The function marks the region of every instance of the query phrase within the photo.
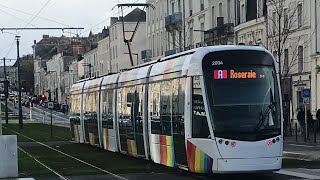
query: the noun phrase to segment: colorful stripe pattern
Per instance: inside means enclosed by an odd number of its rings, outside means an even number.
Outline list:
[[[95,140],[95,135],[93,133],[89,133],[89,141],[91,145],[96,145]]]
[[[109,142],[108,129],[107,128],[103,128],[103,146],[105,150],[108,150],[109,148]]]
[[[160,135],[160,156],[161,156],[160,160],[160,164],[162,164],[170,167],[174,167],[175,163],[174,154],[173,144],[173,140],[172,136]]]
[[[197,147],[193,144],[191,142],[187,141],[187,159],[188,161],[189,171],[197,173],[211,173],[212,171],[213,159],[209,156],[203,152]]]
[[[137,156],[137,149],[135,140],[133,140],[127,139],[127,151],[129,155],[133,156]]]

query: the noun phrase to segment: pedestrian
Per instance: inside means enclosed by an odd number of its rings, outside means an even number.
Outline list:
[[[305,113],[303,109],[301,108],[299,108],[299,111],[297,115],[297,118],[301,128],[301,131],[304,135],[305,129],[305,116],[304,118],[305,114]]]
[[[318,123],[318,127],[317,127],[319,131],[320,127],[319,128],[320,124],[319,121],[320,123],[320,109],[318,109],[316,113],[316,118],[318,121],[317,125]]]
[[[309,139],[309,135],[310,133],[311,127],[313,127],[313,123],[314,123],[312,115],[310,110],[307,110],[307,129],[308,135],[307,136]]]

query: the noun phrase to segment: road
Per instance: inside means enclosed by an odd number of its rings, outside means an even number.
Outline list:
[[[45,124],[50,124],[51,116],[50,110],[45,108],[44,109],[40,106],[33,106],[31,110],[32,120],[43,122],[47,123]],[[54,125],[60,126],[69,127],[69,117],[65,114],[61,112],[52,111],[52,120]],[[29,108],[22,106],[22,112],[24,117],[28,119],[30,118],[30,108]],[[12,109],[15,112],[13,113],[18,113],[18,104],[15,104],[15,107],[14,104],[10,101],[8,101],[8,108]]]
[[[302,173],[296,173],[295,175],[294,171],[289,171],[294,173],[292,175],[285,175],[281,174],[284,170],[277,173],[269,174],[244,174],[222,175],[201,175],[185,173],[167,173],[169,174],[163,173],[152,173],[146,174],[148,173],[135,174],[121,175],[124,179],[131,180],[145,180],[143,179],[158,180],[166,179],[175,180],[239,180],[243,179],[248,180],[286,180],[309,179],[319,179],[320,177],[306,174]],[[110,175],[87,175],[89,176],[83,175],[85,176],[80,176],[68,177],[66,178],[73,180],[110,180],[118,180],[119,178],[114,177]],[[51,180],[58,179],[55,177],[53,178],[38,178],[41,180]]]

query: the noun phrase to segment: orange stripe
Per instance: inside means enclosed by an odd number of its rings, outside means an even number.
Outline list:
[[[161,159],[160,163],[164,165],[166,165],[167,161],[167,147],[164,145],[160,145],[160,149]]]

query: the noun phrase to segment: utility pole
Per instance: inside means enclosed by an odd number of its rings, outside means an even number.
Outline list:
[[[7,102],[8,96],[8,83],[6,71],[6,66],[5,62],[6,60],[7,59],[3,58],[4,66],[4,74],[5,78],[4,80],[5,96],[5,116],[6,124],[8,124],[8,110],[7,106],[8,106]]]
[[[23,129],[22,113],[21,96],[21,78],[20,65],[19,48],[19,40],[20,36],[16,36],[17,48],[17,58],[18,74],[18,96],[19,100],[18,98],[19,103],[18,101],[19,109],[18,107],[19,115],[19,128],[22,129]]]

